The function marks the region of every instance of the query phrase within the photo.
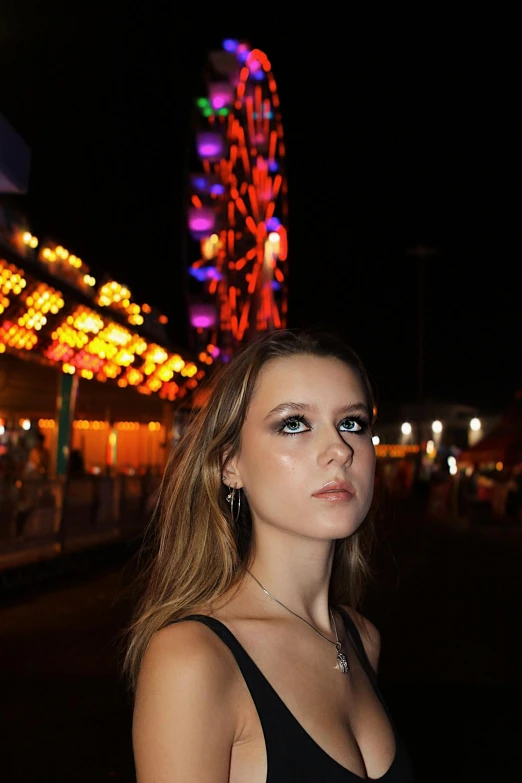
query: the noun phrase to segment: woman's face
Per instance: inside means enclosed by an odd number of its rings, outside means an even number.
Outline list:
[[[263,368],[242,429],[240,453],[228,467],[227,483],[243,487],[246,493],[255,524],[261,522],[298,535],[322,540],[345,538],[355,532],[366,516],[371,503],[374,481],[375,453],[369,426],[369,411],[362,385],[356,372],[337,359],[303,355],[273,360]]]

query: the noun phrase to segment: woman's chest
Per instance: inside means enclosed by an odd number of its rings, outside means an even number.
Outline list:
[[[354,651],[347,649],[350,672],[344,676],[336,666],[335,649],[323,651],[321,655],[304,645],[300,648],[300,655],[290,655],[267,644],[244,641],[244,647],[250,646],[250,654],[262,675],[264,687],[251,688],[244,678],[239,692],[241,702],[238,706],[238,713],[241,717],[241,726],[231,754],[230,779],[231,783],[247,780],[251,783],[266,783],[267,771],[302,764],[308,773],[314,765],[326,774],[334,772],[343,780],[382,776],[391,765],[395,752],[395,738],[387,716]]]

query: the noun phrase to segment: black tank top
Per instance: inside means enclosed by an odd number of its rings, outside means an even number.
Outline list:
[[[298,722],[231,631],[221,622],[205,615],[191,615],[175,622],[195,620],[203,623],[217,634],[233,653],[255,704],[264,734],[267,756],[267,783],[355,783],[364,779],[346,769],[320,748]],[[378,687],[375,673],[368,659],[356,625],[345,611],[338,607],[362,665],[387,713],[395,735],[396,753],[391,766],[384,776],[377,779],[381,783],[413,783],[413,775],[410,760],[397,732],[391,716]]]

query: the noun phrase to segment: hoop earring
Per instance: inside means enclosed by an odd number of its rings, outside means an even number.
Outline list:
[[[227,501],[230,505],[232,520],[237,524],[239,518],[241,506],[241,489],[236,489],[236,487],[229,487],[229,493],[226,497]],[[236,494],[237,491],[238,505],[237,511],[238,512],[234,513],[234,505]]]
[[[238,521],[240,516],[241,506],[241,489],[240,487],[237,491],[238,504],[237,513],[234,518],[234,521],[236,525]],[[232,512],[232,508],[231,506],[231,510]]]

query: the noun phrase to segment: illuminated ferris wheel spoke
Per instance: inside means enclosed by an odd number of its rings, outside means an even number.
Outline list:
[[[268,58],[259,48],[251,50],[245,42],[226,40],[222,51],[210,53],[209,59],[213,74],[208,84],[208,97],[197,99],[201,118],[196,140],[197,151],[201,162],[201,172],[191,175],[189,227],[192,238],[200,245],[200,256],[190,263],[189,272],[201,286],[191,303],[191,321],[197,332],[198,344],[204,348],[199,359],[210,363],[220,356],[226,361],[244,339],[250,339],[257,333],[286,325],[287,299],[287,188],[284,167],[283,131],[276,85]]]

